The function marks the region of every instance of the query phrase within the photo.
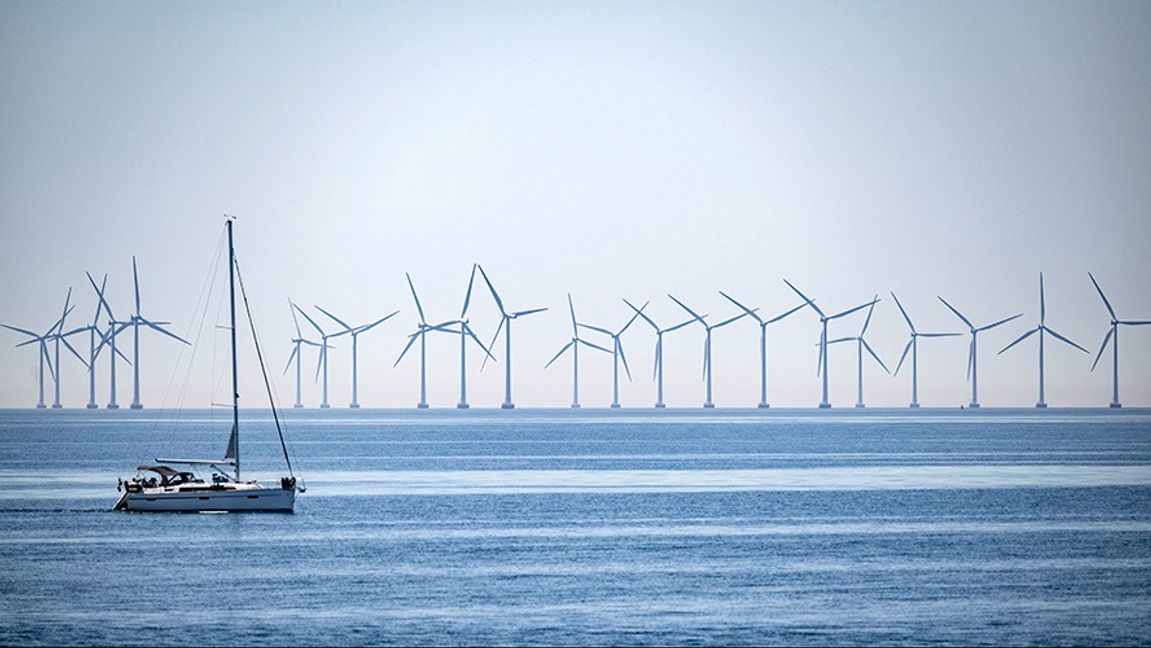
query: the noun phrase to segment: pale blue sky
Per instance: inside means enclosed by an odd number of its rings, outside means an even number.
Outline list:
[[[265,344],[277,375],[291,348],[287,297],[361,322],[399,307],[402,313],[361,340],[361,401],[367,406],[410,406],[417,400],[415,357],[390,368],[416,318],[402,273],[411,272],[431,318],[457,315],[472,261],[483,263],[512,306],[552,308],[516,326],[516,402],[522,406],[568,404],[571,365],[542,366],[569,337],[564,294],[571,290],[581,319],[615,328],[629,316],[620,298],[654,301],[650,311],[662,322],[680,318],[668,292],[718,319],[731,313],[718,288],[774,313],[795,303],[780,277],[787,277],[829,308],[848,307],[881,293],[870,340],[893,366],[907,332],[886,291],[896,290],[921,329],[960,329],[935,297],[940,293],[981,323],[1023,311],[1026,317],[988,335],[981,348],[981,396],[986,405],[1031,405],[1036,400],[1034,343],[995,358],[995,352],[1037,320],[1037,272],[1047,272],[1049,325],[1096,352],[1108,319],[1085,274],[1094,271],[1123,317],[1151,318],[1151,224],[1151,5],[1145,2],[591,3],[68,3],[0,2],[0,265],[0,321],[34,329],[50,325],[71,285],[80,303],[70,323],[91,318],[95,303],[82,273],[108,274],[117,315],[130,310],[131,253],[140,258],[145,315],[170,320],[184,333],[225,211],[240,215],[237,233]],[[809,407],[819,400],[813,316],[800,313],[772,330],[771,403]],[[742,321],[715,334],[715,400],[721,406],[753,406],[758,396],[757,328]],[[1107,404],[1110,359],[1092,375],[1087,355],[1049,345],[1048,399],[1054,406]],[[966,403],[966,340],[929,341],[921,347],[920,400],[927,406]],[[700,405],[702,332],[688,328],[667,338],[666,398],[671,406]],[[6,330],[0,338],[0,407],[35,403],[36,354]],[[1123,331],[1123,402],[1151,406],[1151,329]],[[179,350],[162,337],[144,337],[144,405],[160,406]],[[651,406],[652,335],[639,326],[624,338],[637,380],[621,390],[624,405]],[[452,407],[458,398],[457,343],[446,338],[431,345],[430,401]],[[610,402],[610,363],[584,353],[582,399],[587,407]],[[910,399],[909,374],[890,378],[868,367],[868,403],[901,406]],[[832,403],[854,403],[854,352],[832,349]],[[502,367],[471,374],[472,405],[497,406],[502,396]],[[72,359],[64,364],[64,405],[82,406],[88,393],[82,367]],[[332,353],[332,403],[349,402],[348,344]],[[208,403],[210,366],[195,369],[188,406]],[[486,341],[497,321],[485,295],[471,320]],[[832,335],[854,334],[862,320],[848,319]],[[130,374],[125,366],[119,400],[130,401]],[[106,368],[101,364],[98,402],[107,402]],[[277,391],[289,403],[293,383],[283,375]],[[318,386],[308,383],[304,401],[318,403]]]

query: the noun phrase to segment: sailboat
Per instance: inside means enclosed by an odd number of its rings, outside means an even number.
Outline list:
[[[233,248],[233,220],[229,217],[226,221],[228,246],[230,323],[232,366],[232,429],[223,459],[156,459],[156,465],[138,465],[136,477],[118,481],[116,489],[122,493],[114,508],[123,511],[158,512],[288,512],[294,511],[295,493],[305,491],[295,478],[270,390],[269,398],[289,476],[281,478],[279,484],[266,485],[255,481],[243,481],[241,477],[238,377],[236,351],[236,276],[238,269]],[[213,471],[209,481],[196,476],[194,467],[208,468]],[[256,341],[257,355],[263,368],[262,358]],[[266,386],[268,375],[264,372]]]

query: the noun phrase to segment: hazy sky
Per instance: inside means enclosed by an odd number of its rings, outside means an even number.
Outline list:
[[[844,309],[880,294],[869,340],[893,369],[908,332],[887,291],[896,291],[921,330],[963,330],[935,297],[941,294],[981,324],[1022,311],[1026,316],[981,338],[981,400],[987,405],[1032,405],[1036,397],[1037,352],[1033,339],[999,357],[994,353],[1038,320],[1037,272],[1047,277],[1048,324],[1096,353],[1109,320],[1086,275],[1094,271],[1123,317],[1151,319],[1151,2],[762,2],[56,3],[0,2],[0,322],[44,330],[57,318],[69,285],[78,304],[69,325],[91,321],[96,303],[83,272],[108,273],[112,306],[122,318],[131,312],[131,254],[140,262],[144,314],[187,334],[226,211],[238,215],[237,245],[281,402],[291,404],[293,377],[281,375],[293,332],[286,299],[318,304],[357,324],[399,308],[402,314],[360,338],[360,399],[365,406],[413,406],[417,399],[418,356],[391,367],[417,317],[402,273],[411,272],[431,320],[457,316],[472,262],[484,264],[511,308],[550,307],[516,326],[516,402],[523,407],[570,403],[570,362],[542,366],[570,337],[565,293],[571,291],[581,320],[614,329],[631,314],[619,298],[652,302],[650,313],[663,324],[682,318],[667,292],[718,319],[734,313],[719,288],[772,314],[798,303],[781,280],[786,276],[827,309]],[[803,311],[771,329],[770,400],[779,407],[816,405],[816,317]],[[719,406],[754,406],[758,396],[758,327],[741,321],[714,334],[715,400]],[[1110,357],[1092,374],[1087,354],[1048,343],[1048,401],[1053,405],[1106,405],[1110,395]],[[920,346],[920,400],[926,407],[966,403],[966,338],[928,340]],[[666,337],[666,398],[670,406],[700,406],[703,329],[689,327]],[[0,406],[23,407],[36,402],[36,353],[14,332],[0,333]],[[1151,326],[1122,331],[1121,378],[1125,405],[1151,405]],[[144,404],[160,407],[173,380],[181,345],[151,333],[141,338]],[[429,401],[448,408],[458,401],[458,342],[446,337],[429,340]],[[623,339],[636,381],[621,388],[625,406],[652,405],[652,332],[637,324]],[[227,399],[212,383],[214,338],[207,329],[190,376],[186,407]],[[586,407],[610,402],[610,358],[583,352],[581,397]],[[910,372],[891,378],[867,366],[867,401],[874,406],[908,404]],[[832,403],[855,402],[855,353],[844,345],[831,348]],[[477,373],[479,355],[472,355],[469,397],[474,406],[497,406],[502,398],[502,365]],[[350,401],[350,345],[341,341],[331,357],[331,401],[342,407]],[[88,395],[84,368],[64,359],[63,404],[82,407]],[[471,323],[486,341],[498,323],[491,299],[477,292]],[[259,403],[253,362],[245,360],[243,393]],[[856,334],[862,316],[836,322],[832,336]],[[309,353],[305,403],[320,401]],[[130,368],[121,365],[119,401],[131,401]],[[98,403],[108,402],[106,356],[98,373]]]

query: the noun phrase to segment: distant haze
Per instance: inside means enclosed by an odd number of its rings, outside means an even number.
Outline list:
[[[571,337],[565,294],[571,292],[581,321],[616,329],[631,316],[621,297],[643,304],[663,326],[683,319],[667,292],[718,321],[738,312],[716,292],[721,289],[772,316],[798,304],[784,276],[832,312],[881,296],[868,338],[893,370],[908,333],[888,291],[894,290],[922,331],[966,331],[935,297],[940,294],[981,325],[1022,311],[1024,317],[980,337],[980,391],[986,406],[1032,406],[1036,401],[1037,355],[1034,338],[999,357],[996,352],[1038,321],[1038,272],[1046,272],[1048,325],[1091,350],[1091,355],[1047,341],[1047,401],[1053,406],[1105,406],[1110,398],[1111,353],[1089,372],[1110,318],[1086,276],[1093,271],[1122,318],[1151,320],[1151,2],[410,2],[406,3],[42,2],[0,2],[0,322],[42,331],[58,317],[69,285],[77,305],[68,327],[90,322],[96,303],[83,272],[108,273],[111,304],[122,319],[132,311],[131,254],[139,259],[144,314],[186,335],[227,212],[238,215],[236,245],[281,405],[291,405],[294,376],[282,374],[294,334],[286,300],[321,306],[356,325],[401,309],[401,314],[360,337],[360,399],[365,407],[410,407],[418,400],[418,353],[391,367],[418,319],[403,274],[410,271],[431,321],[458,317],[472,262],[482,263],[510,309],[550,308],[515,324],[515,399],[518,406],[567,406],[571,398],[571,360],[542,366]],[[770,398],[773,406],[815,406],[818,318],[804,310],[770,329]],[[758,326],[743,320],[714,333],[715,401],[719,407],[753,407],[758,399]],[[920,400],[925,407],[967,403],[967,336],[920,342]],[[702,327],[690,326],[666,337],[665,397],[670,407],[698,407],[704,400]],[[28,407],[36,403],[36,352],[16,333],[0,330],[0,407]],[[184,376],[175,370],[182,344],[150,333],[141,336],[144,405],[173,405]],[[218,313],[211,311],[182,404],[191,407],[227,400]],[[1125,406],[1151,405],[1150,325],[1121,331],[1121,397]],[[620,390],[624,407],[651,407],[654,335],[641,321],[623,336],[634,379]],[[458,338],[429,337],[429,402],[453,408],[459,396]],[[869,362],[865,387],[869,406],[906,406],[910,399],[910,366],[893,378]],[[581,400],[586,408],[611,402],[611,358],[581,351]],[[469,356],[469,400],[474,407],[498,407],[503,395],[502,340],[499,361],[479,372],[480,355]],[[838,344],[830,349],[831,402],[839,409],[855,403],[855,348]],[[342,408],[350,401],[350,342],[340,339],[330,359],[331,403]],[[86,370],[70,355],[63,360],[63,405],[81,408],[87,400]],[[486,344],[499,321],[485,286],[477,284],[469,318]],[[244,403],[264,402],[251,353],[243,358]],[[304,401],[319,404],[313,352],[306,352]],[[857,334],[862,312],[832,324],[831,337]],[[131,402],[131,369],[121,363],[119,402]],[[97,403],[108,402],[106,356],[100,359]],[[118,344],[131,357],[130,332]]]

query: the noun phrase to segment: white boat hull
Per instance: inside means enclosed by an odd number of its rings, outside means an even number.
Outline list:
[[[256,489],[180,492],[159,492],[146,490],[138,493],[125,493],[116,507],[119,510],[146,512],[291,512],[294,508],[295,489],[277,488],[258,488]]]

